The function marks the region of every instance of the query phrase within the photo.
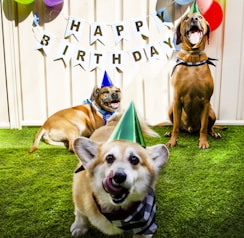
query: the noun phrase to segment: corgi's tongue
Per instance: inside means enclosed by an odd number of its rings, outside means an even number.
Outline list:
[[[105,191],[110,195],[112,199],[115,204],[120,204],[124,202],[129,194],[129,190],[120,185],[115,183],[113,180],[113,173],[111,172],[109,176],[103,179],[102,184]]]
[[[113,195],[117,195],[122,193],[124,189],[123,187],[119,186],[114,184],[113,181],[112,176],[109,176],[102,181],[103,187],[106,192],[111,194]]]

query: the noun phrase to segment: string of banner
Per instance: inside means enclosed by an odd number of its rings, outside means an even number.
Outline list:
[[[124,71],[129,58],[132,63],[139,63],[155,59],[159,60],[167,57],[171,57],[175,48],[173,38],[173,24],[169,22],[163,22],[157,15],[156,11],[144,17],[128,21],[123,21],[118,23],[110,24],[96,22],[90,23],[83,19],[73,16],[69,16],[63,40],[53,34],[44,30],[39,26],[37,13],[34,15],[33,28],[37,41],[35,48],[37,50],[41,50],[48,56],[56,41],[58,41],[58,45],[56,54],[53,60],[62,60],[66,67],[72,60],[72,67],[79,65],[86,71],[91,71],[97,68],[103,71],[109,68],[116,68],[117,70]],[[84,25],[88,23],[90,28],[90,39],[89,44],[92,45],[98,41],[105,46],[108,27],[112,29],[116,46],[123,40],[129,41],[133,38],[149,38],[150,34],[149,28],[147,22],[147,17],[151,17],[155,23],[159,32],[164,32],[163,39],[147,44],[143,47],[140,47],[126,51],[118,50],[109,51],[97,50],[93,50],[68,41],[69,37],[74,37],[78,43],[81,39],[83,34]],[[132,31],[134,36],[129,33]]]

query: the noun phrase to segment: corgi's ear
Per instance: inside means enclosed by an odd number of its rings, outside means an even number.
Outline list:
[[[169,152],[167,147],[163,144],[157,144],[159,145],[150,146],[152,147],[147,147],[148,151],[149,149],[150,158],[152,161],[152,163],[156,172],[156,174],[158,174],[163,166],[167,161],[169,157]]]
[[[85,137],[80,137],[74,140],[74,151],[77,156],[81,161],[84,168],[87,170],[95,158],[97,153],[98,145],[93,141]]]

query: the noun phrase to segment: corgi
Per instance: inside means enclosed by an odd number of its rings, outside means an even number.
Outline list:
[[[74,152],[81,162],[74,175],[73,186],[73,199],[75,210],[75,220],[70,229],[72,236],[80,236],[85,234],[92,225],[105,234],[110,235],[122,234],[124,232],[132,234],[134,238],[139,237],[149,238],[153,236],[157,229],[155,218],[156,209],[155,196],[155,186],[160,170],[167,161],[169,156],[169,151],[165,145],[160,144],[145,148],[138,144],[133,142],[122,140],[115,140],[107,142],[98,143],[95,136],[92,140],[85,137],[79,137],[74,142]]]

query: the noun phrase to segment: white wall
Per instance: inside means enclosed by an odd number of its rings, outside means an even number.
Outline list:
[[[79,66],[73,67],[70,62],[66,68],[61,60],[54,61],[58,43],[53,46],[50,53],[47,57],[39,51],[34,49],[37,42],[37,32],[33,33],[32,24],[34,12],[38,12],[40,19],[40,29],[52,33],[59,39],[63,39],[66,28],[68,15],[84,19],[89,23],[96,22],[114,23],[123,21],[127,21],[147,16],[155,10],[157,1],[153,0],[69,0],[65,0],[63,5],[60,9],[48,8],[44,5],[42,0],[37,0],[31,5],[22,5],[10,0],[1,0],[0,49],[0,127],[19,128],[24,125],[41,125],[47,117],[58,110],[75,105],[80,104],[83,99],[89,98],[95,84],[100,84],[103,74],[101,70],[86,71]],[[244,62],[244,0],[226,0],[221,0],[225,10],[224,20],[219,28],[210,35],[210,43],[206,50],[210,58],[218,58],[217,68],[210,66],[215,80],[215,90],[212,99],[212,103],[218,117],[218,124],[244,124],[244,74],[242,66]],[[126,70],[122,73],[114,69],[107,70],[115,85],[119,86],[123,91],[122,109],[126,108],[132,99],[135,103],[138,113],[145,117],[149,123],[154,124],[168,120],[167,111],[172,95],[169,77],[174,58],[169,61],[166,57],[160,60],[153,60],[138,64],[126,63]],[[164,38],[163,32],[159,32],[154,22],[148,17],[150,35],[149,39],[137,39],[124,41],[116,46],[112,35],[112,31],[108,31],[105,46],[99,42],[93,45],[89,45],[89,24],[85,24],[83,38],[78,43],[74,37],[69,37],[68,41],[86,48],[108,52],[116,50],[129,51]]]

